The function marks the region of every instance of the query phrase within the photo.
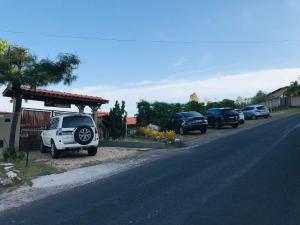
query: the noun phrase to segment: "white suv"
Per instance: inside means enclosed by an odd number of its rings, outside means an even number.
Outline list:
[[[72,114],[65,114],[57,116],[51,118],[51,122],[49,127],[41,133],[41,152],[46,152],[50,148],[52,158],[58,158],[61,151],[68,150],[79,150],[83,148],[87,150],[89,155],[93,156],[96,155],[99,142],[98,133],[95,123],[90,115],[78,113],[74,113]]]

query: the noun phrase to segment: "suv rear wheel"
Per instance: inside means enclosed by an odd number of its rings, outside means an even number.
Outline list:
[[[48,149],[44,144],[42,139],[41,138],[40,145],[40,152],[42,153],[46,153]]]
[[[86,145],[90,143],[92,140],[94,136],[93,130],[88,126],[87,126],[83,125],[85,126],[80,126],[76,128],[74,135],[74,138],[76,142],[82,145]]]
[[[238,127],[238,123],[234,124],[232,124],[232,128],[237,128]]]
[[[215,120],[213,126],[215,129],[220,129],[221,128],[221,124],[219,120]]]
[[[201,128],[200,131],[202,134],[205,134],[207,130],[207,128]]]
[[[59,158],[60,154],[60,153],[57,149],[53,140],[51,142],[51,147],[50,151],[52,158]]]
[[[95,156],[97,153],[97,147],[92,147],[94,148],[89,148],[88,151],[88,155],[91,156]]]
[[[251,117],[252,120],[256,120],[258,118],[253,114]]]

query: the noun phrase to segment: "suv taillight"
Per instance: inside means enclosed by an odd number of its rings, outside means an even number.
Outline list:
[[[60,129],[57,129],[56,134],[57,136],[61,136],[62,134],[62,128],[58,128]]]

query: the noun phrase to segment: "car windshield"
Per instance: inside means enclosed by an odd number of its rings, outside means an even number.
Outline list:
[[[68,116],[63,118],[62,128],[72,128],[85,125],[86,126],[90,126],[90,127],[94,126],[92,119],[88,116]]]
[[[197,112],[184,112],[179,114],[186,118],[189,117],[200,117],[203,115]]]

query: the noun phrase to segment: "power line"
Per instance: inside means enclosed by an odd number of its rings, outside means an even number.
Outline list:
[[[131,39],[113,38],[115,37],[108,38],[96,36],[89,36],[69,35],[45,33],[26,32],[22,31],[8,30],[0,29],[0,32],[15,34],[28,35],[57,38],[71,39],[90,40],[107,41],[122,42],[143,43],[147,43],[170,44],[205,44],[273,44],[296,43],[300,43],[300,39],[294,39],[272,40],[227,40],[223,41],[213,40],[206,40],[186,41],[182,41],[160,40],[155,40]]]

